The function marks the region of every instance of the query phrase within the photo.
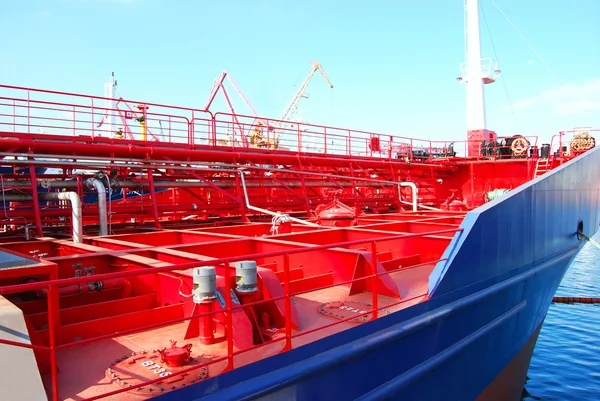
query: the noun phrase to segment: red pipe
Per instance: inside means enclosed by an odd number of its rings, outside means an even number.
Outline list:
[[[118,278],[114,279],[111,279],[98,282],[94,282],[78,284],[58,288],[58,296],[79,295],[94,291],[101,291],[109,289],[120,288],[122,289],[122,297],[125,298],[131,297],[131,290],[132,286],[130,281],[123,278]],[[44,288],[37,291],[38,298],[47,298],[48,289]],[[91,289],[89,284],[92,284]],[[99,285],[95,283],[100,283]]]
[[[177,212],[200,213],[204,210],[208,211],[229,210],[238,206],[239,204],[232,202],[209,205],[211,204],[199,204],[194,205],[178,204],[169,205],[165,204],[157,204],[158,213]],[[131,203],[127,205],[112,205],[113,220],[118,214],[130,214],[130,217],[137,217],[143,215],[153,216],[152,206],[147,204],[142,205],[144,209],[142,214],[142,206]],[[282,208],[300,207],[305,204],[302,200],[290,202],[256,202],[257,205],[265,208],[284,207]],[[72,215],[67,209],[48,209],[40,210],[41,217],[59,217]],[[30,217],[35,215],[34,209],[18,209],[14,210],[7,210],[6,212],[9,218],[21,217]],[[97,207],[86,204],[84,217],[86,220],[90,218],[97,217]],[[383,198],[379,200],[385,201]]]
[[[212,313],[213,309],[212,302],[204,302],[198,304],[200,314],[207,314],[206,316],[202,316],[200,320],[200,334],[199,339],[202,344],[210,345],[214,343],[214,322]]]
[[[242,161],[261,163],[270,162],[282,165],[290,164],[295,165],[299,162],[308,165],[315,164],[333,166],[347,166],[350,161],[358,165],[380,169],[390,165],[405,166],[406,162],[399,159],[359,159],[355,157],[326,155],[322,156],[301,155],[295,152],[280,151],[276,154],[248,148],[236,152],[215,150],[210,148],[202,149],[188,149],[186,145],[180,146],[171,142],[164,147],[158,146],[135,146],[131,143],[126,143],[115,145],[109,145],[85,142],[92,141],[92,137],[79,139],[74,141],[72,137],[66,137],[56,136],[57,141],[64,138],[65,142],[43,142],[31,139],[31,135],[24,135],[20,138],[13,140],[3,140],[3,147],[19,149],[26,151],[56,154],[64,154],[66,148],[79,156],[98,156],[113,155],[113,157],[131,157],[145,159],[150,157],[169,158],[184,158],[195,161],[229,162],[234,163]],[[437,165],[412,163],[427,168],[436,168]],[[3,136],[15,136],[11,133],[2,133]]]

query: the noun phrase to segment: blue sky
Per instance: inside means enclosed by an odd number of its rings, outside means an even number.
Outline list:
[[[0,65],[0,82],[4,84],[103,95],[103,85],[112,70],[117,75],[119,92],[124,98],[202,108],[215,78],[226,68],[260,114],[277,118],[309,70],[310,60],[320,60],[335,89],[331,89],[316,75],[308,91],[311,96],[300,104],[305,120],[309,122],[430,139],[463,139],[466,135],[464,86],[455,81],[463,58],[463,0],[384,1],[293,1],[241,0],[237,1],[91,0],[1,0],[0,27],[2,58]],[[580,126],[600,127],[600,0],[494,0],[549,65],[549,69],[496,8],[492,0],[480,0],[493,41],[493,47],[482,16],[482,56],[498,57],[503,75],[495,84],[486,86],[488,128],[506,136],[518,133],[548,138],[557,131]],[[241,100],[231,91],[237,111],[249,113]],[[211,109],[227,111],[220,97]]]

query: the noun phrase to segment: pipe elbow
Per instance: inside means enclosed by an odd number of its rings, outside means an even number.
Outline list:
[[[107,215],[106,198],[106,188],[102,182],[97,178],[90,178],[85,181],[86,186],[90,189],[95,189],[97,193],[97,198],[99,213],[99,235],[104,236],[108,235]]]

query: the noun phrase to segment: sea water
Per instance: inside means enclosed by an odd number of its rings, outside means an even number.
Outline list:
[[[541,400],[566,401],[577,401],[581,400],[600,401],[600,304],[552,304],[542,327],[532,359],[528,375],[529,379],[525,386],[526,394],[522,401]],[[577,297],[600,297],[600,250],[589,242],[581,251],[567,272],[557,292],[556,296]],[[593,238],[596,242],[600,242],[600,233]]]

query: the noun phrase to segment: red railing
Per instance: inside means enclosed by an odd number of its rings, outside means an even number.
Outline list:
[[[281,341],[286,341],[280,352],[285,352],[293,348],[292,343],[293,339],[338,325],[363,316],[372,315],[371,319],[376,319],[381,310],[426,297],[426,293],[392,303],[380,307],[376,281],[378,277],[411,269],[435,264],[447,260],[442,258],[380,273],[376,271],[377,261],[377,249],[375,244],[379,241],[404,240],[414,238],[460,233],[463,228],[455,228],[427,232],[393,235],[384,237],[355,240],[336,243],[260,253],[233,257],[191,262],[161,267],[151,267],[138,270],[99,274],[91,276],[69,278],[0,287],[0,295],[19,293],[47,289],[49,347],[28,344],[6,340],[0,340],[1,344],[22,347],[50,353],[52,392],[52,400],[59,400],[57,360],[57,350],[152,329],[220,313],[225,313],[226,324],[227,355],[199,364],[178,372],[180,374],[193,371],[226,360],[227,366],[224,372],[235,368],[234,357],[241,354]],[[255,260],[283,255],[284,295],[238,305],[234,305],[232,301],[230,280],[225,280],[225,309],[209,312],[138,327],[57,345],[56,340],[56,331],[59,326],[58,313],[58,289],[63,286],[80,285],[95,281],[100,281],[178,271],[204,266],[222,267],[224,277],[231,277],[232,271],[231,263],[244,260]],[[320,287],[292,293],[290,286],[290,255],[362,244],[370,244],[372,271],[361,277]],[[371,280],[372,306],[370,310],[329,324],[300,332],[294,335],[292,331],[292,296],[358,282]],[[246,308],[283,299],[285,303],[285,335],[280,338],[242,350],[234,351],[232,313],[241,308]],[[92,397],[86,400],[95,400],[122,393],[154,383],[161,382],[162,378],[155,379]]]
[[[17,133],[71,136],[90,136],[95,142],[104,138],[147,142],[185,145],[192,148],[205,146],[213,148],[257,148],[269,151],[274,150],[323,155],[356,156],[389,159],[404,159],[412,162],[450,159],[456,156],[466,156],[470,141],[447,141],[423,140],[401,136],[243,115],[220,113],[213,114],[204,110],[120,99],[113,100],[102,97],[1,85],[0,90],[4,96],[0,97],[0,131]],[[482,149],[476,159],[495,160],[510,157],[510,145],[502,145],[502,137],[496,142]],[[538,137],[527,137],[531,147],[537,147]],[[522,157],[533,157],[527,151]]]
[[[600,133],[600,129],[585,128],[573,129],[575,130],[562,131],[552,136],[550,143],[546,145],[549,147],[549,157],[551,158],[556,157],[561,158],[565,156],[574,156],[571,154],[574,149],[572,149],[571,142],[573,141],[567,138],[573,138],[577,135],[586,133],[594,137]],[[591,145],[595,147],[595,140],[593,140]]]

